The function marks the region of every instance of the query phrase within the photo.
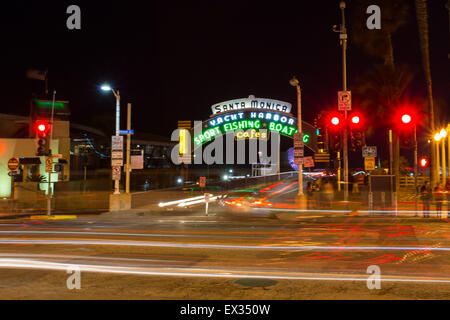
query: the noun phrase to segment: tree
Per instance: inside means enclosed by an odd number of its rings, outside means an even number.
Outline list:
[[[435,132],[434,109],[432,90],[432,84],[430,60],[429,47],[428,15],[427,10],[427,0],[415,0],[416,13],[417,23],[418,23],[419,41],[422,59],[422,64],[425,75],[427,88],[429,111],[429,125],[433,134]],[[433,186],[438,181],[435,150],[436,145],[433,139],[431,139],[431,157],[432,173],[431,177]]]
[[[384,64],[394,66],[394,55],[393,34],[400,28],[408,22],[408,5],[402,1],[380,0],[375,3],[381,8],[381,29],[377,30],[368,30],[366,23],[367,17],[366,10],[368,6],[374,4],[373,1],[363,0],[354,5],[352,29],[352,38],[354,42],[360,46],[369,54],[384,59]]]
[[[394,55],[393,34],[408,22],[408,4],[404,1],[381,0],[376,3],[382,9],[380,30],[370,30],[365,26],[367,17],[366,8],[373,3],[367,0],[362,0],[355,4],[353,15],[354,19],[352,33],[354,41],[359,45],[369,54],[383,59],[383,65],[377,65],[374,69],[369,71],[365,74],[356,91],[364,98],[362,105],[368,113],[375,113],[376,118],[384,121],[386,119],[385,115],[399,102],[405,91],[412,79],[412,75],[404,65],[395,65]],[[395,133],[394,138],[394,174],[398,177],[400,173],[400,150],[399,137]],[[398,188],[398,183],[399,179],[396,179]]]

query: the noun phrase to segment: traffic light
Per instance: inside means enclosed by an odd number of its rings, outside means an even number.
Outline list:
[[[341,135],[340,131],[331,131],[329,134],[329,150],[332,151],[336,152],[341,150]]]
[[[322,153],[327,147],[325,141],[326,132],[324,128],[323,127],[322,114],[318,114],[316,118],[314,120],[314,128],[316,129],[317,141],[317,147]]]
[[[421,168],[425,168],[429,166],[429,161],[427,157],[421,157],[419,160],[419,165]]]
[[[364,119],[362,115],[356,112],[351,114],[349,118],[350,138],[351,143],[350,144],[350,149],[354,152],[361,149],[365,144],[364,123]]]
[[[49,143],[50,145],[50,139],[49,135],[50,131],[50,125],[47,121],[41,120],[39,120],[35,122],[35,127],[37,142],[37,150],[36,155],[39,156],[46,156],[50,154]]]
[[[328,115],[326,123],[327,124],[329,140],[329,150],[332,151],[336,152],[341,150],[341,134],[344,123],[342,116],[338,113],[333,112]]]
[[[398,110],[396,114],[395,120],[397,129],[397,133],[399,137],[400,147],[405,148],[414,148],[414,139],[413,132],[416,125],[417,119],[417,115],[416,111],[410,108],[403,108]]]

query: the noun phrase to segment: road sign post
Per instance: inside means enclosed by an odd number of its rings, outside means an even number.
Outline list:
[[[114,167],[119,167],[123,165],[123,136],[118,135],[119,133],[118,123],[117,122],[116,135],[112,136],[111,153],[111,165],[114,169]],[[115,180],[115,189],[114,194],[120,194],[119,186],[120,174],[118,178],[119,179],[112,179]],[[116,156],[116,158],[113,157]]]
[[[121,171],[121,167],[119,166],[113,166],[112,169],[112,180],[120,180]]]
[[[207,217],[208,215],[208,205],[210,200],[211,194],[207,193],[204,194],[205,198],[205,213]]]
[[[303,164],[304,150],[304,145],[303,138],[301,133],[298,133],[294,134],[294,163],[298,165],[302,165]]]

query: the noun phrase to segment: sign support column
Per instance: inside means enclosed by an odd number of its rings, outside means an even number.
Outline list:
[[[127,134],[126,159],[125,169],[126,173],[126,193],[130,193],[130,156],[131,138],[131,134],[129,133]],[[127,131],[131,130],[131,103],[127,103]]]

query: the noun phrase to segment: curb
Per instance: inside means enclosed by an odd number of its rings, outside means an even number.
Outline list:
[[[32,219],[45,220],[54,220],[73,219],[77,219],[77,216],[75,215],[57,215],[53,216],[43,215],[32,215],[28,218]]]

